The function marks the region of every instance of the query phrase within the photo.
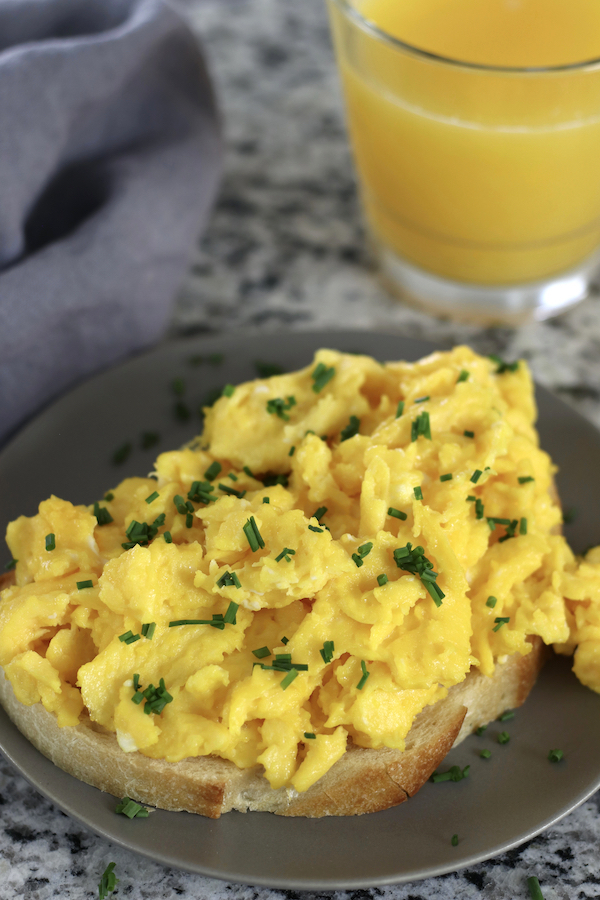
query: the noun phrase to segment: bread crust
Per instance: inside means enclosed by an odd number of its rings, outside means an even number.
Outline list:
[[[78,779],[118,797],[127,796],[140,802],[172,811],[184,810],[214,818],[233,809],[241,811],[269,811],[280,815],[312,817],[357,815],[388,809],[413,796],[437,768],[450,750],[478,727],[498,717],[505,709],[518,707],[525,701],[548,654],[539,637],[533,639],[531,652],[526,656],[515,656],[498,665],[490,678],[473,669],[463,682],[451,688],[446,698],[420,712],[407,736],[406,750],[360,748],[350,743],[347,751],[321,779],[301,794],[291,788],[272,789],[259,767],[243,770],[231,762],[217,757],[189,758],[176,763],[146,757],[139,752],[125,753],[118,745],[115,735],[100,729],[88,719],[77,726],[60,728],[54,715],[38,703],[28,707],[18,701],[6,676],[0,667],[0,701],[14,724],[43,755]],[[14,582],[5,576],[0,578],[0,590]]]

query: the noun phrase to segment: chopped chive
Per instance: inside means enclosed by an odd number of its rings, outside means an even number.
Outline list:
[[[498,617],[493,620],[497,623],[493,629],[494,632],[497,632],[502,626],[506,624],[510,621],[510,617]]]
[[[211,365],[216,366],[220,365],[224,359],[224,353],[213,353],[208,356],[208,360]]]
[[[230,586],[234,586],[239,589],[242,586],[236,573],[227,571],[219,578],[217,582],[217,586],[221,588]]]
[[[98,526],[103,526],[112,523],[114,520],[106,507],[100,507],[99,503],[95,502],[93,506],[93,513],[97,520]]]
[[[223,616],[213,615],[212,620],[192,619],[186,619],[169,621],[169,627],[175,627],[191,625],[209,625],[219,630],[224,630],[225,624]]]
[[[563,520],[564,524],[571,524],[577,518],[578,512],[576,508],[572,507],[564,512],[563,516]]]
[[[254,517],[250,517],[242,528],[245,534],[252,552],[256,552],[262,547],[264,547],[264,541],[261,537],[255,522]]]
[[[462,369],[458,376],[457,381],[456,383],[460,383],[465,381],[469,379],[469,373],[466,369]]]
[[[125,462],[131,453],[132,449],[132,445],[131,442],[125,442],[113,453],[112,460],[113,465],[119,465]]]
[[[223,387],[222,391],[222,395],[226,397],[231,397],[233,394],[235,390],[235,386],[231,384],[227,384]]]
[[[468,495],[466,499],[467,502],[473,502],[477,499],[475,495]]]
[[[495,524],[493,518],[488,517],[486,520],[489,528],[492,533],[495,529]]]
[[[360,422],[359,418],[351,414],[349,422],[341,432],[340,437],[340,442],[343,442],[359,434]]]
[[[224,615],[223,620],[226,624],[237,624],[236,619],[236,613],[240,605],[231,600]]]
[[[316,737],[315,733],[304,732],[304,738],[312,740],[316,739]]]
[[[523,477],[518,477],[518,483],[521,484],[532,482],[535,480],[532,476],[521,476]]]
[[[361,664],[362,676],[357,686],[357,690],[362,690],[365,684],[368,679],[370,674],[367,670],[365,661],[361,659]]]
[[[509,372],[515,372],[518,368],[519,364],[518,360],[512,363],[506,363],[502,358],[495,354],[490,354],[488,358],[495,363],[497,367],[494,374],[503,374],[508,371]]]
[[[238,480],[237,475],[231,472],[232,473],[228,473],[227,477],[234,481],[234,482]]]
[[[266,407],[268,414],[273,414],[285,421],[289,421],[289,417],[288,412],[292,407],[296,405],[296,400],[294,396],[288,396],[285,400],[282,398],[274,398],[267,401]]]
[[[152,640],[155,632],[156,626],[155,621],[150,623],[146,623],[142,624],[141,631],[142,636],[147,638],[148,640]]]
[[[204,478],[211,482],[215,480],[221,472],[222,468],[221,464],[215,460],[207,469],[204,474]]]
[[[233,488],[222,483],[218,483],[218,488],[225,493],[236,497],[240,499],[244,497],[247,490],[239,491]]]
[[[327,513],[328,509],[327,507],[323,506],[318,508],[311,518],[314,518],[318,520],[316,521],[320,521],[323,516]]]
[[[370,552],[372,550],[373,544],[372,542],[368,542],[358,547],[357,554],[362,558],[366,557]]]
[[[131,819],[136,818],[146,818],[150,814],[148,809],[127,797],[124,797],[116,807],[115,809],[115,813],[124,815]]]
[[[388,576],[384,573],[381,574],[377,576],[377,581],[379,586],[384,586],[387,582],[388,584]]]
[[[178,420],[182,422],[187,422],[191,417],[191,412],[188,406],[182,401],[177,401],[173,407],[173,411],[174,417]]]
[[[254,363],[258,376],[263,379],[283,374],[285,370],[283,368],[276,364],[260,361],[256,361]]]
[[[395,508],[389,506],[387,514],[392,517],[397,518],[403,521],[407,519],[407,513],[401,511]]]
[[[357,553],[353,553],[352,555],[352,559],[355,563],[357,567],[361,567],[363,564],[363,560]]]
[[[471,483],[476,483],[478,482],[480,477],[481,477],[482,471],[477,469],[476,469],[473,473],[470,479]]]
[[[487,598],[486,602],[486,606],[490,608],[494,608],[495,607],[497,603],[497,599],[495,596],[491,595]]]
[[[172,537],[170,531],[165,531],[163,534],[164,541],[169,544],[172,543]]]
[[[560,762],[564,757],[564,752],[559,749],[554,749],[549,751],[548,758],[550,762],[556,763]]]
[[[110,502],[114,499],[114,493],[109,491],[104,495],[104,499],[105,501]]]
[[[281,642],[282,644],[287,645],[289,642],[289,640],[286,636],[282,637]]]
[[[498,735],[498,743],[502,745],[508,743],[510,740],[510,736],[508,732],[504,731]]]
[[[459,841],[458,834],[454,834],[451,839],[451,844],[454,848],[458,845]]]
[[[154,491],[153,493],[146,498],[145,499],[146,504],[150,504],[156,499],[160,496],[158,491]]]
[[[511,520],[506,529],[506,533],[499,539],[499,544],[515,536],[515,532],[518,524],[518,520]],[[499,520],[494,520],[497,522]]]
[[[475,502],[475,513],[477,519],[482,519],[484,516],[484,506],[482,500],[478,497]]]
[[[131,644],[140,640],[140,634],[133,634],[130,630],[125,633],[119,636],[119,641],[120,641],[126,644]]]
[[[94,587],[92,580],[83,580],[85,581],[80,581],[76,582],[77,590],[81,590]]]
[[[262,503],[265,504],[270,504],[270,498],[267,496],[266,496],[262,498]]]
[[[421,397],[417,398],[412,402],[416,403],[420,403],[430,400],[430,395],[426,395]]]
[[[453,475],[450,473],[448,473],[441,476],[440,477],[440,482],[445,482],[449,481],[453,479]]]
[[[463,435],[468,438],[474,438],[474,432],[469,430],[464,430]]]
[[[315,393],[319,393],[335,375],[335,368],[333,367],[328,368],[325,364],[321,362],[316,366],[311,375],[313,382],[312,389]]]
[[[247,465],[245,465],[242,470],[245,474],[254,479],[257,480],[256,477]]]
[[[527,883],[531,899],[532,900],[544,900],[538,878],[535,876],[531,876],[527,878]]]
[[[295,445],[293,445],[290,449],[288,456],[291,457],[294,455],[295,451]]]
[[[55,534],[50,532],[45,538],[45,547],[46,551],[52,551],[56,549]]]
[[[276,562],[280,562],[284,558],[287,562],[291,561],[291,555],[295,555],[295,550],[285,547],[281,552],[275,559]]]
[[[308,529],[314,532],[319,533],[323,533],[324,529],[319,527],[313,526],[309,524]]]
[[[411,428],[411,443],[417,440],[420,435],[430,440],[432,439],[431,434],[429,413],[426,411],[422,411],[412,423]]]
[[[172,381],[171,386],[173,393],[178,396],[182,396],[185,392],[185,385],[184,381],[181,377],[177,377]]]
[[[18,561],[18,560],[14,558],[9,561],[9,562],[5,564],[4,569],[6,571],[10,571],[15,569]]]
[[[487,749],[485,749],[480,752],[480,757],[484,759],[487,759],[491,758],[491,751]]]
[[[186,515],[186,528],[190,529],[193,525],[194,515],[190,512],[189,511]]]
[[[423,497],[421,485],[413,488],[413,490],[414,496],[416,500],[423,500]]]
[[[160,435],[156,432],[143,432],[141,436],[141,448],[145,450],[149,449],[156,445],[160,440]]]
[[[116,877],[114,871],[116,864],[115,862],[111,862],[102,874],[101,879],[98,885],[99,896],[99,900],[105,900],[109,893],[113,892],[119,881]]]
[[[323,660],[327,664],[332,661],[335,648],[334,645],[334,641],[325,641],[322,649],[319,650]]]
[[[526,535],[527,533],[527,518],[521,518],[520,521],[520,525],[519,527],[521,536],[522,535]]]
[[[283,690],[286,690],[289,685],[294,681],[298,674],[298,670],[296,668],[292,668],[284,678],[281,682],[281,686]]]
[[[498,721],[503,722],[503,721],[507,721],[512,719],[515,718],[515,712],[511,710],[509,710],[504,712],[498,717]]]
[[[396,413],[395,417],[396,419],[402,416],[404,409],[404,401],[399,401],[398,405],[397,406]]]
[[[430,780],[435,783],[444,782],[446,781],[459,782],[467,777],[470,769],[470,764],[461,770],[460,766],[457,765],[453,766],[447,771],[443,773],[434,772]]]
[[[486,730],[487,729],[487,725],[481,725],[483,726],[479,726],[476,730],[475,733],[477,736],[481,736]]]
[[[260,659],[264,658],[271,655],[271,650],[266,646],[262,647],[252,651],[253,655]]]
[[[139,681],[140,683],[140,677],[139,673],[135,673],[133,676],[133,686],[135,691],[139,691],[138,690],[140,686]]]

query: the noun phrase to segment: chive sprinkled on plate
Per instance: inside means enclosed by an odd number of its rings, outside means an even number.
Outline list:
[[[204,478],[211,482],[215,480],[221,472],[222,468],[221,464],[215,460],[207,469],[204,474]]]
[[[156,432],[151,432],[147,431],[142,433],[141,438],[141,448],[145,450],[149,449],[155,446],[160,440],[160,435]]]
[[[276,364],[257,360],[254,364],[256,370],[259,378],[264,379],[283,374],[285,370],[280,366]]]
[[[160,715],[167,704],[172,702],[173,698],[166,689],[164,679],[161,677],[158,688],[151,684],[143,691],[134,693],[132,700],[139,705],[145,699],[144,709],[144,713],[148,715],[153,713]]]
[[[110,513],[106,507],[100,507],[99,503],[96,501],[93,507],[93,513],[96,518],[98,526],[103,526],[112,523],[114,520]]]
[[[232,397],[235,391],[235,386],[231,384],[227,384],[223,387],[222,392],[222,396],[230,398],[231,397]]]
[[[503,374],[506,372],[515,372],[519,366],[519,362],[517,361],[510,363],[505,362],[501,357],[495,354],[490,354],[489,359],[496,364],[497,367],[494,374]]]
[[[487,725],[481,725],[483,726],[479,726],[476,730],[475,733],[477,736],[481,736],[486,730],[487,729]]]
[[[460,383],[466,381],[469,377],[469,373],[466,369],[462,369],[459,374],[456,383]]]
[[[399,418],[403,415],[404,409],[404,401],[399,401],[398,405],[397,406],[395,418]]]
[[[191,417],[191,411],[187,405],[182,401],[177,401],[173,407],[173,412],[174,416],[178,421],[183,422],[187,422]]]
[[[114,493],[109,491],[110,492],[105,493],[104,498],[103,498],[106,502],[110,502],[115,499],[114,498]]]
[[[531,900],[544,900],[538,878],[535,876],[529,876],[527,879],[527,883],[530,896]]]
[[[475,509],[476,519],[480,519],[484,518],[484,506],[482,500],[478,497],[475,502]]]
[[[458,834],[454,834],[451,839],[451,845],[454,847],[458,846],[459,840]]]
[[[112,458],[112,463],[115,465],[119,465],[123,463],[127,460],[130,455],[132,451],[132,446],[131,442],[125,442],[113,453]]]
[[[412,423],[411,428],[411,443],[417,440],[420,435],[429,440],[432,440],[429,413],[426,411],[422,411]]]
[[[377,578],[378,585],[381,587],[388,583],[388,576],[384,573],[378,575]]]
[[[557,763],[564,759],[564,752],[559,749],[553,749],[549,751],[548,758],[550,762]]]
[[[312,389],[315,393],[319,393],[329,382],[335,376],[335,367],[327,367],[325,364],[321,362],[315,368],[311,374],[313,381]]]
[[[492,631],[496,632],[502,627],[502,626],[510,622],[510,617],[496,617],[494,620],[496,624]]]
[[[432,598],[436,606],[440,607],[445,595],[436,582],[438,575],[433,569],[433,563],[425,555],[423,546],[412,547],[410,542],[405,546],[393,551],[394,559],[398,568],[419,575],[422,583]]]
[[[46,551],[52,551],[56,549],[55,535],[54,533],[50,533],[45,536],[45,547]]]
[[[4,565],[4,571],[10,571],[15,569],[18,561],[18,560],[14,558]]]
[[[493,609],[496,605],[497,603],[497,599],[495,596],[491,595],[487,598],[486,602],[486,606]]]
[[[370,675],[366,667],[366,662],[363,660],[361,660],[361,664],[362,676],[357,686],[357,690],[362,690],[368,679]]]
[[[532,476],[522,476],[518,477],[518,483],[522,485],[527,483],[532,482],[535,480]]]
[[[285,561],[290,562],[291,560],[291,556],[295,554],[295,550],[290,548],[285,547],[281,552],[275,559],[276,562],[279,562],[285,559]]]
[[[102,874],[101,879],[98,885],[99,896],[99,900],[105,900],[109,893],[113,892],[119,882],[114,872],[116,864],[115,862],[111,862]]]
[[[253,655],[257,657],[258,659],[262,659],[270,655],[271,655],[271,650],[266,646],[262,647],[252,651]]]
[[[145,499],[146,504],[150,504],[156,499],[160,496],[158,491],[154,491],[153,493],[146,498]]]
[[[480,757],[484,759],[488,759],[491,758],[491,752],[489,749],[485,749],[480,752]]]
[[[404,512],[393,507],[389,507],[387,512],[388,516],[390,516],[398,519],[404,521],[407,519],[407,513]]]
[[[149,623],[143,623],[141,629],[141,635],[149,640],[152,640],[155,632],[156,626],[156,622],[151,622]]]
[[[504,712],[498,717],[498,721],[502,722],[514,719],[515,717],[515,712],[511,710],[508,710]]]
[[[76,584],[78,590],[82,590],[94,587],[92,579],[89,580],[79,581]]]
[[[320,653],[322,657],[324,662],[327,664],[332,661],[335,648],[334,645],[334,641],[325,641],[323,648],[320,649]]]
[[[445,482],[449,481],[453,479],[453,475],[451,473],[447,473],[440,476],[440,482]]]
[[[351,414],[349,422],[341,432],[340,437],[340,442],[343,442],[359,434],[360,422],[359,418]]]
[[[515,537],[516,529],[519,523],[517,519],[510,521],[506,528],[506,533],[500,538],[498,542],[500,543],[504,542],[509,539]],[[504,524],[506,520],[501,521],[496,518],[494,521],[498,524]]]
[[[502,745],[507,744],[510,740],[510,736],[508,732],[504,731],[502,731],[498,736],[498,743]]]
[[[435,783],[446,782],[446,781],[459,782],[469,776],[470,765],[468,765],[462,769],[457,765],[453,766],[447,771],[443,773],[434,772],[430,780]]]
[[[178,396],[183,396],[185,392],[185,383],[182,377],[176,377],[171,384],[171,388],[174,394]]]
[[[115,808],[115,813],[124,815],[130,819],[137,818],[145,818],[149,816],[149,810],[145,807],[127,797],[124,797]]]

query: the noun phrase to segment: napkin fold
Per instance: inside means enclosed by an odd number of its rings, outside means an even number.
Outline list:
[[[219,181],[221,146],[214,95],[198,43],[177,11],[162,0],[0,0],[0,441],[51,398],[76,381],[156,341],[168,322],[173,295],[185,272],[191,250],[210,209]]]

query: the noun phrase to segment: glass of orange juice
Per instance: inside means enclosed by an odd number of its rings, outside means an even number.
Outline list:
[[[438,314],[487,323],[518,324],[555,315],[584,298],[600,266],[600,0],[328,0],[335,46],[345,94],[348,121],[369,235],[385,279],[403,296]]]

